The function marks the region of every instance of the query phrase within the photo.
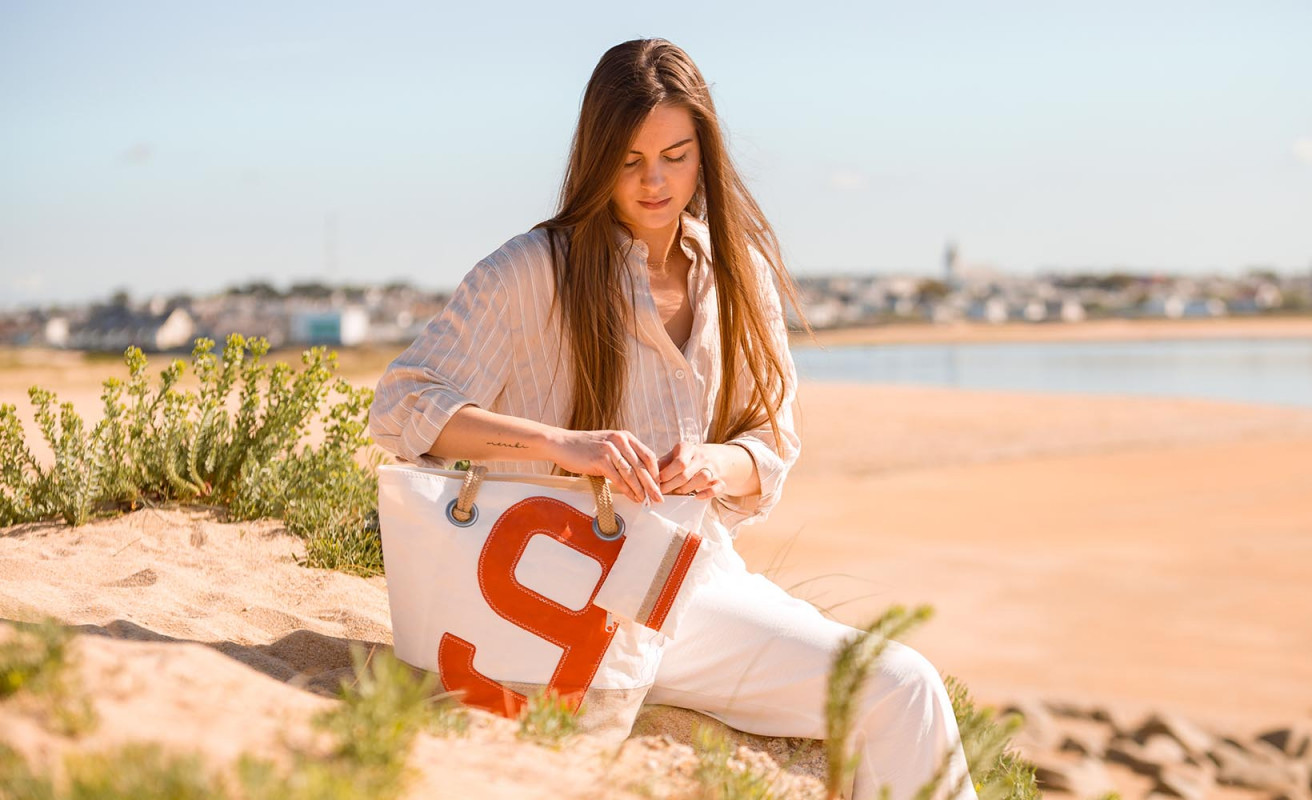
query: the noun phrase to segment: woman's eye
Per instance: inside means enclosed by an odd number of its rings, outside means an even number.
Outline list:
[[[678,157],[665,157],[665,160],[670,163],[681,163],[687,160],[688,152]],[[629,162],[624,162],[623,166],[627,168],[631,168],[636,166],[640,163],[641,159],[640,159]]]

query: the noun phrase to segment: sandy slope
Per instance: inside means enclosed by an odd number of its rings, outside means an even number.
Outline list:
[[[294,750],[323,751],[308,722],[350,674],[350,642],[373,648],[390,648],[386,586],[381,578],[365,579],[296,565],[302,544],[273,523],[225,524],[206,509],[143,510],[72,530],[60,525],[30,525],[7,529],[0,538],[0,621],[31,621],[50,614],[86,633],[76,641],[76,672],[83,690],[91,696],[101,722],[76,741],[50,733],[22,703],[0,703],[0,738],[46,769],[54,769],[66,751],[98,750],[132,741],[154,741],[176,750],[201,752],[215,765],[229,764],[243,752],[286,761]],[[678,789],[689,784],[695,763],[691,749],[658,734],[681,727],[658,712],[643,722],[648,735],[632,738],[621,748],[583,736],[561,751],[525,744],[515,737],[515,723],[477,712],[469,736],[453,739],[420,736],[409,762],[416,772],[408,797],[601,798],[650,797],[641,785]],[[817,797],[820,762],[813,756],[778,779],[798,797]],[[774,768],[762,755],[749,755],[763,765]],[[0,638],[11,632],[0,622]]]

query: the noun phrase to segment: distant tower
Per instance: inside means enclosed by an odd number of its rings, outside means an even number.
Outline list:
[[[957,291],[960,287],[960,279],[958,273],[958,253],[956,243],[949,239],[945,247],[943,259],[944,263],[944,281],[951,291]]]

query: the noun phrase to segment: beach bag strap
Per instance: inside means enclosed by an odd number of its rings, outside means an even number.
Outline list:
[[[623,520],[615,514],[609,481],[601,476],[587,476],[597,504],[597,513],[593,521],[594,532],[602,539],[612,541],[623,535]],[[480,487],[487,473],[487,467],[480,465],[472,465],[467,471],[458,496],[447,509],[448,516],[458,525],[466,526],[472,524],[477,517],[475,502]]]
[[[448,515],[458,524],[472,524],[475,518],[474,502],[487,470],[486,466],[479,465],[470,467],[466,472],[464,480],[458,496],[452,507],[448,509]]]
[[[597,514],[594,520],[594,530],[602,539],[613,540],[623,535],[622,519],[615,514],[613,506],[611,490],[609,481],[601,476],[588,476],[597,504]]]

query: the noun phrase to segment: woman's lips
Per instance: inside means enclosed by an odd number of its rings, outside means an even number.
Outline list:
[[[648,209],[654,210],[662,208],[666,206],[670,202],[670,198],[665,198],[667,199],[653,202],[639,200],[639,204]]]

